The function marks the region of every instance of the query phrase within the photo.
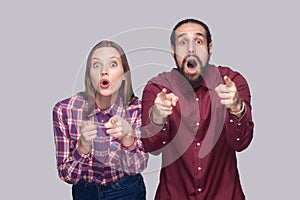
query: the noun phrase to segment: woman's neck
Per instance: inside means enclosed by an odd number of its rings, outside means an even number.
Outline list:
[[[95,99],[95,101],[97,105],[101,110],[105,110],[109,108],[116,100],[117,99],[117,95],[116,93],[109,96],[103,96],[98,93],[97,92]]]

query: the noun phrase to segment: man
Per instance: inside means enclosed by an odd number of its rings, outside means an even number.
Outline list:
[[[227,67],[215,66],[208,63],[212,52],[212,45],[211,34],[207,25],[197,19],[186,19],[179,22],[174,28],[170,38],[171,42],[171,51],[177,66],[169,72],[165,72],[150,80],[144,89],[143,94],[142,109],[143,141],[146,151],[156,155],[162,153],[162,166],[160,176],[160,182],[154,199],[161,200],[169,200],[201,199],[210,200],[241,200],[245,198],[240,182],[237,165],[236,152],[246,149],[252,140],[254,123],[252,122],[249,86],[243,76]]]

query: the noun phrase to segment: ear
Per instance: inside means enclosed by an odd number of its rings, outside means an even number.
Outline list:
[[[171,45],[171,53],[174,58],[175,58],[175,49],[173,45]]]
[[[209,51],[208,52],[211,57],[213,50],[213,48],[212,41],[209,45]]]

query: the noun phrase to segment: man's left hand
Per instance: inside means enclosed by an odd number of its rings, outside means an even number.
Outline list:
[[[221,84],[216,87],[215,90],[220,98],[221,98],[221,104],[225,105],[230,111],[231,112],[236,113],[234,112],[239,112],[242,108],[242,101],[239,95],[235,84],[228,76],[224,76],[224,78],[225,84]]]

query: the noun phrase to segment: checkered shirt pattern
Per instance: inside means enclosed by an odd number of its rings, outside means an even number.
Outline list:
[[[86,181],[102,185],[115,181],[127,174],[138,174],[146,168],[148,160],[148,155],[144,150],[141,140],[141,100],[136,100],[129,106],[125,110],[121,98],[118,98],[114,104],[108,109],[103,111],[95,105],[95,109],[86,117],[87,103],[80,94],[78,94],[67,99],[60,101],[54,106],[53,113],[53,123],[54,137],[56,148],[56,154],[58,174],[61,179],[68,183],[75,184],[82,179]],[[133,133],[136,139],[134,144],[128,148],[122,146],[120,139],[113,137],[106,133],[104,125],[110,118],[116,115],[123,116],[132,127]],[[82,154],[77,148],[77,143],[80,136],[80,126],[83,120],[89,120],[97,125],[97,138],[91,143],[91,150],[89,154]]]

